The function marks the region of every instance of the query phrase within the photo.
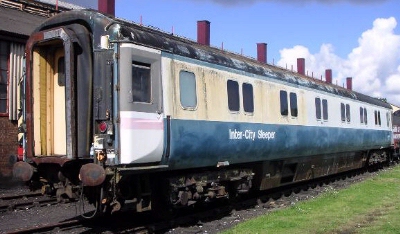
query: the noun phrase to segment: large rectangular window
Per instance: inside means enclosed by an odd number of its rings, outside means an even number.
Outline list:
[[[194,108],[198,105],[197,104],[196,81],[194,73],[186,71],[180,71],[179,77],[180,95],[180,101],[183,108]]]
[[[8,78],[7,74],[8,68],[9,48],[10,48],[9,43],[9,42],[4,41],[0,41],[0,115],[8,115],[8,97],[7,90],[8,82]]]
[[[243,107],[245,112],[252,113],[254,112],[254,102],[253,91],[253,87],[252,85],[247,83],[243,83],[242,85],[243,103]]]
[[[292,93],[291,91],[290,96],[290,107],[291,115],[292,117],[296,117],[298,116],[298,112],[297,97],[296,93]]]
[[[280,107],[281,115],[284,116],[288,116],[288,101],[287,92],[283,90],[281,90],[280,93]]]
[[[227,82],[228,106],[230,111],[239,111],[240,107],[239,94],[239,86],[237,81],[229,80]]]
[[[133,61],[132,64],[132,98],[133,102],[139,102],[150,103],[151,101],[151,65],[149,64]]]

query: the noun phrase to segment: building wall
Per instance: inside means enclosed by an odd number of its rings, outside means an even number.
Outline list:
[[[8,180],[12,178],[12,169],[13,165],[16,161],[17,157],[18,141],[18,132],[17,121],[11,121],[6,117],[0,117],[0,156],[1,154],[0,161],[0,181]]]

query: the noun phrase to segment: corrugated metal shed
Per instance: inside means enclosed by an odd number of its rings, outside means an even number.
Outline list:
[[[27,38],[34,30],[38,26],[47,18],[39,15],[28,14],[22,11],[13,9],[0,7],[0,34],[6,34],[15,35],[20,37]]]

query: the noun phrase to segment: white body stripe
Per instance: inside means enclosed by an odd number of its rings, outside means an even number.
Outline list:
[[[147,163],[160,161],[163,154],[164,138],[163,133],[164,125],[162,116],[155,113],[149,113],[129,111],[120,111],[121,121],[121,164],[136,163]]]

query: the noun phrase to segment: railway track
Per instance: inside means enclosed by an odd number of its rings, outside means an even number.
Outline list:
[[[23,210],[28,209],[32,207],[45,206],[52,205],[57,203],[57,199],[56,198],[48,197],[45,196],[41,193],[27,193],[25,194],[24,194],[0,196],[0,213],[3,212],[12,211],[18,209]]]
[[[149,212],[145,212],[140,214],[128,211],[117,213],[111,216],[97,218],[90,220],[79,218],[69,219],[65,221],[50,223],[43,225],[37,225],[32,227],[17,229],[9,233],[54,233],[52,232],[67,233],[73,231],[78,233],[83,232],[92,232],[101,233],[105,231],[132,233],[161,233],[165,232],[172,233],[177,233],[198,232],[202,227],[214,222],[218,222],[225,217],[231,216],[241,211],[246,212],[250,210],[254,210],[256,206],[261,207],[259,211],[265,213],[274,209],[286,207],[292,205],[294,197],[310,197],[306,199],[312,199],[317,194],[327,190],[332,183],[350,180],[349,179],[368,171],[364,170],[355,170],[348,173],[344,173],[298,184],[281,187],[280,189],[273,189],[263,193],[258,193],[251,196],[246,196],[236,200],[238,202],[228,202],[219,204],[211,203],[199,208],[193,209],[184,209],[179,211],[176,217],[166,220],[154,220]],[[307,192],[307,195],[302,194]]]

